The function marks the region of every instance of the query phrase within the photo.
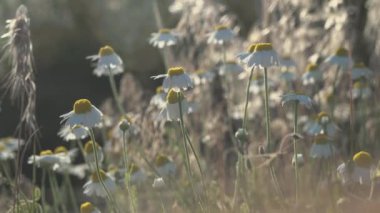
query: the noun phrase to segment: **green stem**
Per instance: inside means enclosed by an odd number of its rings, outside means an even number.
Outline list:
[[[295,203],[297,207],[298,201],[298,167],[297,150],[297,143],[295,135],[297,134],[297,129],[298,112],[298,108],[299,102],[297,101],[295,101],[294,106],[294,132],[293,141],[294,151],[295,167],[294,165],[295,171]]]
[[[77,210],[79,205],[77,201],[77,199],[75,195],[71,181],[69,176],[66,171],[65,175],[64,173],[64,177],[66,184],[67,184],[70,197],[71,205],[72,203],[73,209],[71,209],[75,212],[79,212]]]
[[[120,114],[124,115],[125,113],[125,111],[122,105],[120,98],[120,96],[117,91],[116,83],[114,77],[114,76],[111,71],[111,68],[107,68],[109,69],[109,80],[112,92],[116,103]]]
[[[95,158],[96,172],[99,180],[107,195],[107,197],[113,208],[114,212],[118,212],[118,207],[117,209],[116,203],[113,199],[101,176],[100,172],[99,163],[97,152],[97,148],[95,144],[95,137],[93,132],[91,128],[88,129],[92,141],[93,141],[92,145],[93,145],[94,154]]]
[[[126,172],[127,170],[127,142],[126,131],[123,131],[123,158],[124,168]]]
[[[33,166],[32,175],[32,182],[33,186],[32,191],[33,191],[32,195],[33,209],[36,205],[36,200],[34,196],[35,196],[36,179],[36,165],[34,161],[32,165]],[[37,155],[36,154],[36,141],[32,141],[33,145],[33,156]]]
[[[43,212],[45,212],[46,202],[46,189],[45,185],[46,179],[46,172],[44,168],[42,171],[41,187],[41,200],[42,208]]]
[[[253,73],[254,68],[252,68],[250,72],[250,73],[247,85],[246,92],[246,99],[244,111],[244,117],[242,127],[243,125],[243,129],[247,131],[247,113],[249,100],[249,96],[251,81]]]
[[[268,68],[264,67],[264,80],[265,98],[265,106],[266,124],[266,136],[267,148],[267,152],[270,152],[272,147],[271,146],[271,142],[270,125],[270,119],[269,102],[269,97],[268,84],[267,69]]]
[[[90,171],[91,169],[92,171],[91,165],[87,160],[86,155],[82,142],[78,139],[76,141],[80,150],[84,160],[87,165],[88,165]]]
[[[57,195],[57,198],[62,209],[62,212],[67,212],[67,211],[64,199],[63,198],[61,195],[63,195],[59,192],[61,191],[56,177],[53,173],[51,175],[53,183],[55,187]]]
[[[334,120],[334,113],[336,102],[336,97],[340,97],[338,96],[340,95],[336,94],[336,90],[338,86],[339,81],[338,80],[339,75],[340,71],[340,66],[337,66],[337,67],[334,77],[333,83],[332,100],[330,112],[332,120]]]
[[[60,212],[59,210],[58,203],[58,199],[59,199],[56,192],[55,186],[53,182],[53,177],[51,176],[53,176],[52,172],[48,170],[48,177],[51,189],[53,196],[54,201],[53,203],[53,207],[55,211],[56,212]]]

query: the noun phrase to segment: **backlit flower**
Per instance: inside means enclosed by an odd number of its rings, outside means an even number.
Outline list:
[[[368,79],[372,76],[372,72],[369,68],[364,65],[364,63],[356,63],[353,68],[352,71],[352,80],[359,80],[360,78],[364,78]]]
[[[288,94],[282,95],[281,100],[282,98],[281,102],[282,106],[289,102],[297,102],[305,106],[310,109],[312,107],[313,103],[312,99],[309,97],[305,95],[301,94],[294,93],[290,93]]]
[[[94,168],[96,160],[95,152],[94,147],[94,142],[91,140],[87,142],[84,147],[85,157],[88,163]],[[104,158],[103,152],[101,146],[99,146],[95,141],[95,147],[98,149],[96,150],[97,158],[100,165]]]
[[[330,137],[335,137],[339,130],[339,128],[326,112],[320,112],[308,125],[304,127],[304,131],[305,131],[310,135],[316,135],[321,133],[325,133]]]
[[[160,154],[156,157],[155,162],[155,167],[157,171],[162,177],[175,175],[176,173],[176,165],[166,156]]]
[[[155,106],[160,109],[164,108],[166,103],[166,95],[164,91],[162,86],[160,86],[156,88],[156,94],[151,98],[150,103],[151,105]]]
[[[28,164],[32,164],[35,163],[37,167],[50,168],[54,170],[55,170],[60,166],[63,164],[69,164],[71,163],[71,159],[70,156],[67,155],[55,154],[50,150],[43,150],[45,151],[41,151],[39,155],[33,155],[28,158]]]
[[[107,45],[105,46],[100,48],[98,53],[99,54],[86,57],[86,58],[96,62],[96,66],[93,72],[97,77],[103,76],[116,75],[122,73],[124,70],[123,66],[123,62],[119,55],[115,53],[112,47]]]
[[[152,46],[160,48],[160,49],[166,47],[175,45],[177,42],[177,36],[172,33],[171,30],[167,29],[160,29],[159,32],[151,34],[151,39],[150,37],[149,42]]]
[[[182,90],[187,90],[193,87],[193,83],[191,79],[188,74],[187,75],[182,67],[173,67],[168,70],[167,74],[157,75],[158,76],[153,76],[151,77],[155,80],[160,78],[164,78],[163,85],[162,85],[165,92],[169,91],[169,89]]]
[[[60,116],[62,119],[61,123],[62,122],[63,122],[71,127],[75,125],[82,125],[82,126],[91,128],[100,123],[101,123],[103,115],[101,111],[94,106],[93,106],[89,100],[85,99],[80,99],[76,101],[75,102],[73,106],[73,110],[67,113]]]
[[[362,151],[360,151],[354,155],[352,161],[353,161],[352,168],[349,168],[349,164],[345,163],[343,163],[339,166],[337,170],[339,178],[340,178],[343,184],[357,183],[366,185],[370,185],[371,183],[371,177],[373,160],[372,156],[368,152]]]
[[[222,25],[215,27],[215,31],[209,34],[208,40],[207,41],[208,43],[222,45],[230,41],[236,36],[234,32],[230,29],[227,27],[223,25]]]
[[[166,105],[164,109],[160,112],[160,116],[161,118],[165,118],[170,121],[176,121],[180,119],[180,114],[179,101],[181,104],[181,110],[183,115],[192,112],[192,109],[184,98],[182,92],[178,92],[172,89],[168,92],[166,99]]]
[[[343,68],[343,70],[347,70],[347,69],[351,64],[351,59],[350,61],[348,50],[342,47],[338,49],[337,49],[334,55],[332,55],[327,58],[326,58],[325,62],[330,64],[339,66]]]
[[[327,158],[331,156],[335,153],[336,153],[336,149],[326,134],[319,134],[315,136],[314,141],[310,149],[309,156],[312,158]]]
[[[98,175],[97,172],[93,172],[91,176],[89,181],[84,184],[83,189],[85,190],[82,192],[88,196],[90,196],[107,197],[107,193],[101,183]],[[117,191],[116,190],[116,184],[113,179],[102,170],[99,171],[100,177],[104,184],[107,189],[111,192]]]
[[[356,100],[357,99],[368,99],[371,95],[372,93],[369,84],[364,80],[357,80],[353,85],[352,94],[352,98]]]
[[[302,76],[302,81],[303,85],[312,85],[323,80],[323,78],[322,74],[319,70],[317,65],[315,64],[309,64],[306,69],[306,71]]]
[[[255,50],[241,61],[250,69],[254,67],[269,68],[267,67],[275,66],[279,65],[279,62],[277,54],[273,49],[272,44],[270,43],[260,43],[255,45]]]
[[[75,126],[71,127],[68,125],[63,125],[58,133],[58,135],[65,141],[71,141],[84,139],[88,137],[89,136],[88,131],[84,128],[78,125],[73,125]]]
[[[84,202],[86,203],[82,203],[80,207],[80,213],[101,213],[100,210],[95,207],[91,202]]]

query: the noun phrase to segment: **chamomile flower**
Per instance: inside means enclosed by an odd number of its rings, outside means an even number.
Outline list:
[[[154,179],[154,181],[152,185],[152,187],[157,189],[162,188],[165,186],[165,183],[162,177],[158,177]]]
[[[187,90],[193,87],[193,83],[189,75],[185,73],[184,69],[181,67],[173,67],[168,70],[167,74],[157,75],[158,76],[153,76],[151,77],[155,80],[160,78],[164,78],[163,85],[162,85],[165,92],[169,91],[169,89],[182,90]]]
[[[165,107],[166,101],[166,95],[164,91],[162,86],[160,86],[156,88],[156,94],[151,98],[150,103],[151,105],[155,106],[160,109],[163,109]]]
[[[353,68],[352,70],[352,74],[351,76],[353,81],[363,78],[369,79],[372,75],[372,71],[362,63],[356,63]]]
[[[133,184],[138,184],[144,182],[147,178],[147,177],[144,171],[137,166],[137,165],[133,163],[129,165],[127,173],[130,175],[129,178],[130,183]]]
[[[238,75],[244,72],[245,71],[243,67],[240,65],[235,62],[237,61],[227,61],[226,63],[221,65],[219,69],[219,75],[223,75],[222,76],[230,73],[233,74],[238,74]]]
[[[335,153],[336,153],[336,150],[332,143],[329,139],[327,135],[323,133],[322,133],[315,136],[314,141],[310,149],[309,156],[312,158],[327,158],[331,156]]]
[[[151,39],[150,37],[149,42],[152,46],[160,48],[160,49],[166,47],[172,46],[176,44],[178,40],[177,36],[176,35],[172,33],[170,29],[161,29],[156,33],[152,33],[151,35]]]
[[[371,96],[371,92],[372,93],[369,85],[366,80],[357,80],[353,85],[352,93],[352,97],[354,100],[361,99],[367,99]]]
[[[9,159],[14,159],[15,155],[14,152],[7,147],[2,143],[0,143],[0,161],[5,161]]]
[[[320,112],[315,118],[315,119],[308,124],[304,129],[309,135],[316,135],[321,133],[325,133],[330,137],[335,137],[339,130],[339,128],[326,112]]]
[[[351,64],[351,59],[350,61],[348,50],[342,47],[338,49],[337,49],[334,55],[332,55],[327,58],[326,57],[325,63],[332,64],[330,65],[335,65],[339,66],[343,68],[343,70],[347,70],[347,69]]]
[[[84,128],[78,125],[73,125],[75,126],[71,127],[68,125],[63,125],[58,133],[58,134],[63,140],[68,142],[71,141],[79,140],[87,138],[89,136],[88,131]]]
[[[279,65],[279,60],[277,54],[274,50],[271,43],[259,43],[255,45],[255,50],[241,61],[250,69],[254,67],[266,68]]]
[[[91,140],[87,142],[84,147],[85,157],[87,161],[91,166],[92,167],[96,166],[95,165],[96,160],[95,156],[95,152],[94,147],[93,148],[94,142]],[[103,161],[104,157],[103,152],[101,146],[99,146],[95,141],[95,147],[97,148],[96,153],[97,153],[97,157],[99,164]]]
[[[175,175],[176,173],[176,165],[166,156],[160,154],[156,157],[155,162],[155,167],[157,171],[162,177]]]
[[[92,173],[90,180],[83,185],[83,186],[84,191],[82,192],[88,196],[90,196],[107,197],[107,193],[102,185],[101,180],[102,180],[106,188],[111,192],[117,191],[116,190],[116,184],[113,179],[102,170],[99,171],[99,177],[97,173],[97,172]],[[99,178],[100,175],[101,181]]]
[[[209,34],[208,40],[206,41],[210,44],[213,44],[222,45],[230,41],[236,36],[234,32],[226,26],[222,25],[215,27],[215,31]]]
[[[15,151],[19,149],[19,145],[22,146],[24,145],[25,141],[22,139],[15,138],[11,137],[3,137],[5,138],[0,138],[0,144],[2,144],[5,148],[7,150],[11,151]]]
[[[247,52],[242,52],[237,55],[237,58],[239,62],[243,63],[243,60],[253,53],[256,47],[256,44],[251,44],[248,49]]]
[[[341,180],[343,184],[357,183],[366,185],[370,185],[371,183],[371,178],[373,159],[370,153],[364,151],[360,151],[353,156],[352,163],[354,165],[350,165],[346,163],[342,163],[337,169],[338,175]],[[352,168],[349,167],[352,166]]]
[[[34,155],[30,156],[28,160],[28,164],[32,164],[35,163],[37,167],[47,168],[55,170],[60,166],[63,164],[70,164],[71,162],[71,160],[69,156],[65,155],[55,154],[50,150],[43,150],[45,151],[41,151],[39,155]]]
[[[115,53],[113,48],[110,46],[106,45],[106,46],[100,48],[98,53],[99,54],[86,57],[86,58],[91,60],[92,61],[96,61],[96,66],[93,72],[97,77],[105,76],[121,74],[124,71],[123,66],[123,62],[119,55]]]
[[[306,69],[306,71],[302,76],[302,82],[304,86],[311,85],[313,85],[317,83],[318,82],[322,81],[323,79],[322,73],[319,71],[318,66],[319,65],[313,64],[309,64]]]
[[[84,202],[86,203],[82,203],[80,207],[80,213],[101,213],[101,211],[94,206],[91,202]]]
[[[181,110],[183,114],[184,115],[191,112],[191,108],[187,102],[184,98],[182,92],[178,92],[172,89],[168,92],[166,99],[166,105],[164,109],[160,112],[160,116],[161,118],[165,118],[170,121],[176,121],[180,119],[180,114],[179,101],[181,104]]]
[[[282,99],[281,102],[282,106],[289,102],[298,102],[303,105],[310,109],[312,107],[313,103],[312,99],[309,97],[305,95],[301,94],[294,93],[290,93],[288,94],[282,95],[281,98]]]
[[[75,125],[81,125],[89,128],[93,127],[102,122],[102,117],[103,115],[101,111],[94,106],[93,106],[89,100],[85,99],[80,99],[76,101],[75,102],[73,106],[73,110],[67,113],[60,116],[62,119],[61,123],[62,122],[63,122],[71,127]]]

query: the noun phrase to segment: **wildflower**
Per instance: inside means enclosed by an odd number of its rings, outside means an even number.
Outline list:
[[[356,63],[353,68],[352,70],[352,74],[351,75],[353,81],[358,80],[362,78],[364,78],[368,80],[372,75],[372,71],[363,64],[365,63]]]
[[[219,75],[223,75],[231,73],[234,74],[240,74],[244,72],[244,68],[238,64],[234,61],[227,61],[226,63],[221,65],[219,69]]]
[[[336,151],[335,147],[331,144],[331,142],[327,136],[327,135],[323,133],[316,135],[314,141],[310,149],[310,150],[309,154],[311,158],[327,158],[333,155]]]
[[[58,155],[59,156],[68,157],[72,160],[76,157],[78,153],[78,149],[74,148],[74,149],[67,150],[67,148],[63,146],[59,146],[54,149],[54,154]]]
[[[294,167],[297,161],[298,168],[299,167],[300,167],[304,165],[304,158],[302,153],[296,153],[298,154],[294,154],[292,158],[292,164]]]
[[[365,80],[357,80],[353,85],[352,93],[352,97],[354,100],[359,99],[368,99],[371,95],[371,90],[368,84]]]
[[[254,51],[242,60],[242,61],[250,70],[254,67],[269,68],[267,67],[275,66],[279,65],[279,62],[277,54],[273,49],[272,44],[270,43],[258,43],[260,44],[256,44]]]
[[[154,76],[151,77],[155,80],[160,78],[164,78],[163,85],[162,85],[165,92],[166,92],[170,89],[181,90],[185,90],[189,89],[193,87],[193,83],[190,78],[188,74],[187,75],[182,67],[173,67],[168,70],[167,74],[166,74]]]
[[[8,149],[9,148],[4,145],[5,144],[0,143],[0,161],[5,161],[9,159],[14,159],[15,156],[12,150]]]
[[[89,135],[87,130],[81,126],[79,125],[75,125],[72,127],[71,127],[67,125],[63,125],[58,133],[58,135],[65,141],[72,141],[84,139],[88,137]]]
[[[158,173],[163,177],[168,176],[175,175],[176,171],[176,165],[166,156],[160,154],[156,157],[155,162],[155,166]]]
[[[95,207],[94,206],[91,202],[84,202],[86,203],[82,203],[80,207],[80,213],[101,213],[100,210]]]
[[[210,44],[224,45],[225,43],[230,41],[236,36],[234,32],[226,26],[222,25],[215,27],[215,31],[209,34],[209,37],[207,41]]]
[[[158,188],[156,189],[163,188],[165,185],[165,183],[162,177],[158,177],[156,178],[155,178],[153,183],[152,186],[154,188]]]
[[[320,112],[311,123],[306,126],[305,126],[304,130],[310,135],[316,135],[320,133],[325,133],[330,137],[334,137],[337,133],[339,130],[339,128],[326,112]]]
[[[368,185],[371,184],[371,175],[373,159],[371,155],[367,152],[364,151],[360,151],[354,155],[352,161],[353,161],[352,165],[344,163],[341,164],[337,169],[338,175],[341,180],[343,184],[356,183]],[[349,167],[352,166],[352,168]]]
[[[72,162],[71,161],[70,157],[65,155],[65,156],[57,154],[55,154],[50,150],[42,150],[39,155],[34,155],[30,156],[28,160],[28,164],[32,164],[35,163],[37,167],[50,168],[51,168],[54,170],[55,170],[61,166],[63,164],[69,164]]]
[[[147,177],[142,169],[141,169],[135,164],[133,163],[129,165],[127,172],[129,175],[129,179],[130,183],[134,184],[138,184],[143,182],[145,181]]]
[[[97,172],[92,173],[90,180],[83,185],[83,189],[85,190],[82,192],[88,196],[90,196],[107,197],[107,193],[100,181],[102,180],[106,188],[111,192],[117,191],[116,190],[116,184],[113,179],[102,170],[99,171],[99,177],[97,173]],[[100,180],[99,178],[100,175]]]
[[[16,151],[19,149],[19,145],[22,146],[23,146],[25,142],[23,141],[25,140],[11,137],[6,137],[4,138],[0,138],[0,145],[4,146],[5,149],[11,151],[11,152]]]
[[[349,57],[348,50],[342,47],[338,49],[337,49],[334,55],[329,56],[325,61],[327,63],[334,65],[336,65],[343,68],[343,70],[345,70],[351,65],[351,61]]]
[[[179,101],[181,104],[181,110],[183,114],[189,113],[192,112],[192,109],[184,98],[182,92],[178,92],[172,89],[168,92],[166,99],[166,105],[164,109],[160,112],[160,117],[165,118],[170,121],[176,120],[175,121],[180,119],[180,114]]]
[[[93,140],[91,140],[87,142],[84,147],[85,157],[88,163],[92,164],[90,165],[95,165],[96,157],[95,158],[94,145],[93,147],[94,143],[95,143],[95,147],[98,149],[96,150],[98,162],[100,163],[103,161],[104,157],[101,146],[98,145],[98,143],[91,141]]]
[[[313,85],[318,82],[322,81],[323,77],[321,72],[318,69],[318,65],[314,64],[309,64],[306,69],[306,71],[302,76],[302,81],[303,85]]]
[[[151,98],[150,103],[151,105],[155,106],[160,109],[164,108],[165,107],[166,99],[166,95],[164,91],[162,86],[160,86],[156,88],[156,94]]]
[[[62,121],[60,122],[65,122],[65,125],[70,125],[68,126],[72,127],[75,125],[81,125],[85,127],[91,128],[100,123],[101,123],[103,115],[101,111],[94,106],[93,106],[89,100],[85,99],[80,99],[76,101],[75,102],[73,106],[73,110],[65,114],[61,115]]]
[[[290,94],[286,94],[281,97],[282,98],[281,103],[283,107],[287,102],[299,102],[299,103],[304,105],[308,108],[310,109],[312,107],[313,103],[312,99],[309,97],[305,95],[301,94],[293,93],[288,93]]]
[[[256,47],[256,44],[251,44],[248,49],[247,52],[243,52],[238,54],[237,57],[237,58],[239,62],[243,62],[243,60],[253,53]]]
[[[96,66],[93,72],[96,76],[100,77],[103,76],[116,75],[122,73],[123,73],[124,69],[123,68],[123,62],[119,55],[115,53],[113,48],[110,46],[106,45],[106,46],[100,48],[98,53],[99,54],[86,57],[86,58],[91,60],[92,61],[96,61]]]
[[[160,29],[159,32],[151,34],[151,39],[150,37],[149,42],[152,46],[160,48],[160,49],[166,47],[172,46],[176,44],[178,39],[177,40],[177,36],[172,33],[170,29]]]

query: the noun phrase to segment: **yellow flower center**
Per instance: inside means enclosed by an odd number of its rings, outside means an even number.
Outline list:
[[[164,91],[162,86],[160,86],[156,88],[156,94],[160,94],[164,92]]]
[[[163,28],[159,30],[159,33],[164,34],[168,34],[172,31],[169,30],[171,29]]]
[[[107,177],[106,173],[102,170],[99,171],[99,175],[98,177],[97,171],[96,173],[95,171],[91,176],[91,180],[94,182],[100,182],[100,180],[99,178],[100,175],[101,180],[103,180],[103,181],[107,179]]]
[[[369,168],[372,163],[373,159],[371,155],[367,152],[363,151],[360,151],[353,156],[353,160],[356,165],[360,167]]]
[[[355,63],[354,68],[365,68],[365,66],[363,62],[357,62],[359,63]]]
[[[215,27],[215,30],[218,31],[224,30],[228,29],[228,27],[224,25],[219,25]]]
[[[260,43],[258,44],[257,44],[254,51],[257,52],[262,51],[266,51],[273,50],[272,44],[270,43]]]
[[[314,142],[317,144],[327,144],[328,142],[328,138],[326,134],[317,134],[319,135],[315,136],[315,138]]]
[[[312,64],[308,64],[306,68],[306,72],[310,72],[315,71],[318,67],[318,65],[316,64],[310,63]]]
[[[319,113],[317,117],[317,120],[320,121],[321,121],[321,119],[325,117],[329,118],[328,114],[327,113],[322,111],[322,112]]]
[[[94,142],[91,140],[89,141],[85,144],[84,149],[87,155],[88,154],[92,154],[94,151],[93,146]],[[96,143],[95,142],[95,147],[97,148],[100,146]]]
[[[162,155],[159,155],[156,157],[155,164],[157,167],[160,167],[164,165],[169,162],[170,162],[168,158],[166,156]]]
[[[133,163],[131,164],[130,164],[128,168],[128,172],[131,174],[133,174],[141,169],[136,165]]]
[[[54,151],[55,154],[60,153],[66,153],[69,151],[63,146],[59,146],[55,148]]]
[[[40,156],[44,156],[51,155],[54,153],[50,150],[44,150],[40,152]]]
[[[75,102],[73,107],[74,113],[79,114],[87,113],[87,112],[91,111],[92,104],[91,103],[88,99],[80,99],[76,101]]]
[[[178,92],[172,89],[170,89],[167,95],[166,99],[169,104],[174,104],[179,102],[177,101],[182,101],[183,97],[184,98],[182,93],[180,92]]]
[[[173,68],[169,68],[168,73],[169,76],[171,77],[176,75],[180,75],[184,74],[184,69],[181,67],[171,67]]]
[[[80,209],[80,213],[92,213],[95,209],[93,205],[91,204],[93,203],[88,202],[84,202],[86,203],[81,204]]]
[[[102,46],[99,50],[99,54],[98,52],[99,56],[102,56],[100,57],[114,54],[114,51],[112,47],[107,45],[103,47]]]
[[[249,54],[250,53],[253,53],[255,51],[256,45],[257,44],[251,44],[248,49]]]
[[[348,50],[342,47],[338,49],[337,49],[335,53],[336,56],[348,56]]]

